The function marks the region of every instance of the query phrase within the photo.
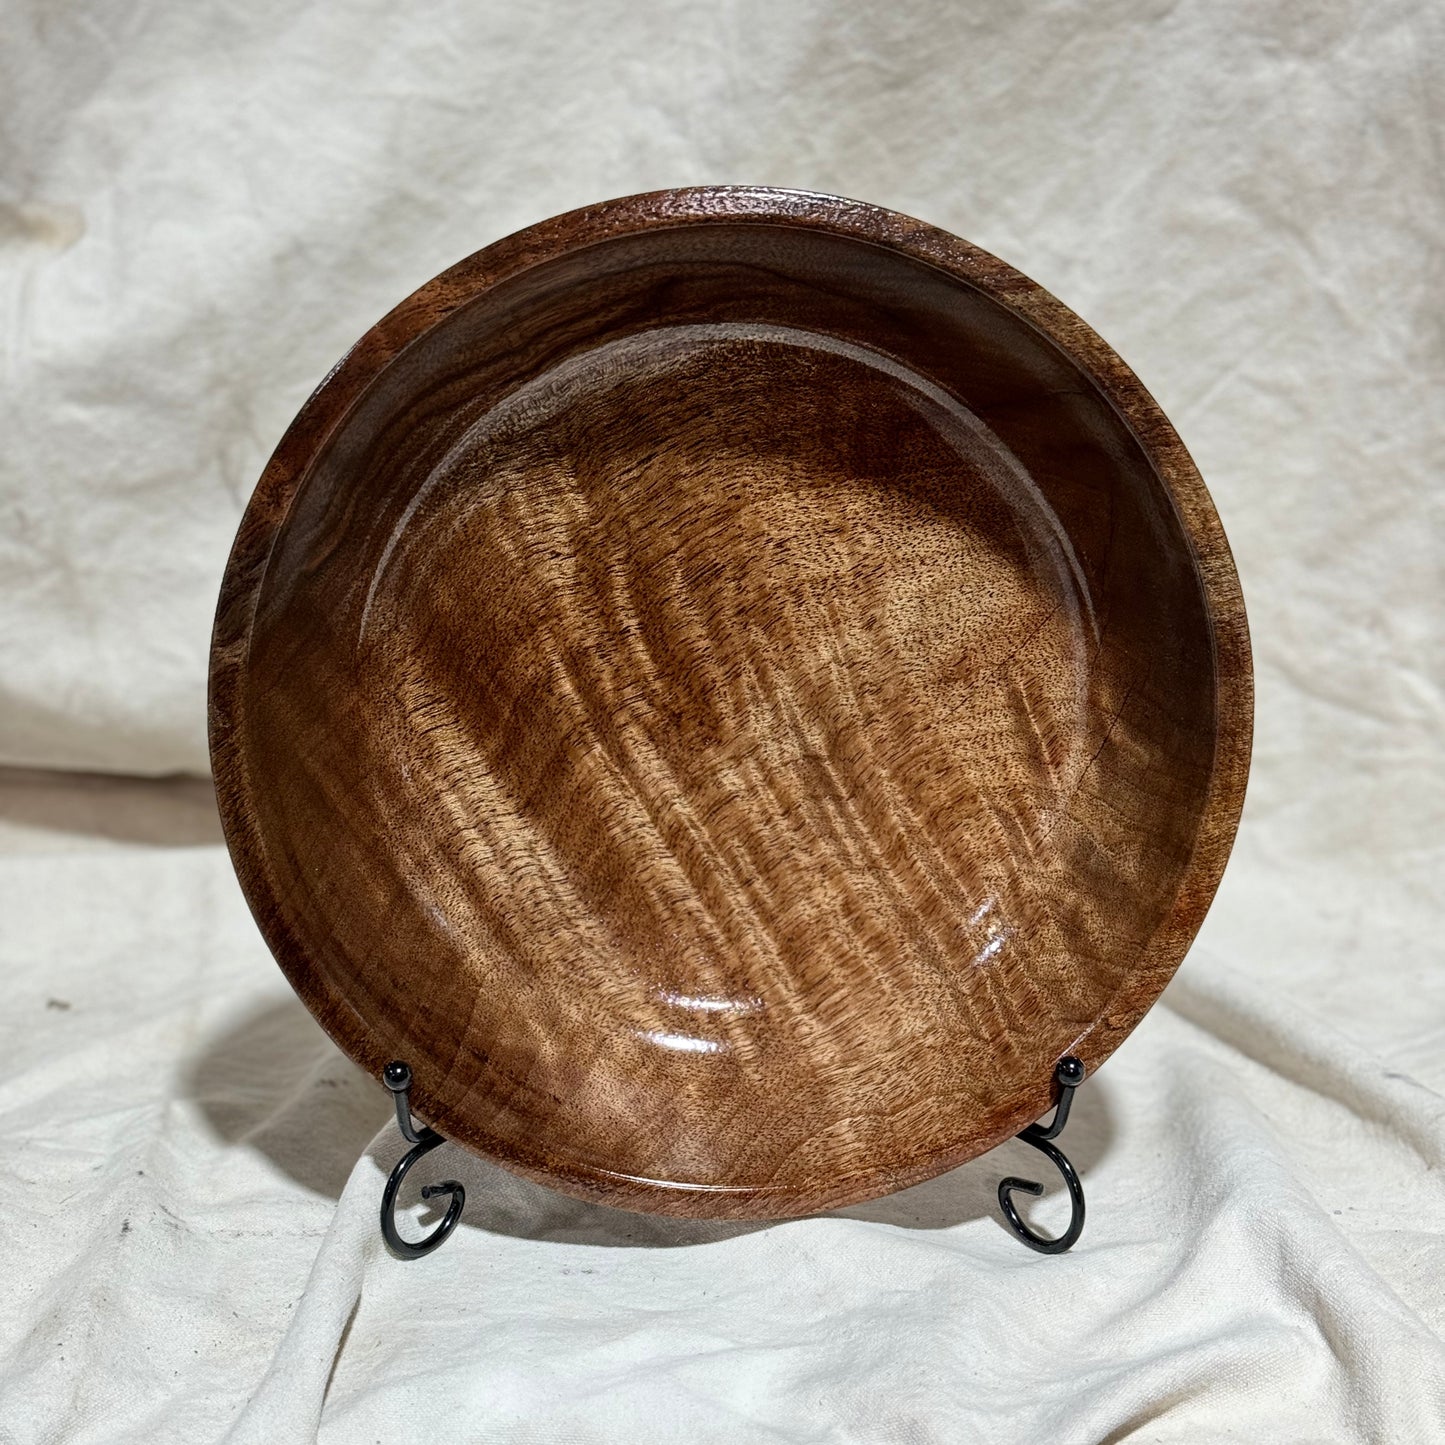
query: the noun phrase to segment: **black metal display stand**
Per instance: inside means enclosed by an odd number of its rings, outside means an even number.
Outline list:
[[[1065,1180],[1071,1199],[1072,1211],[1069,1227],[1059,1238],[1050,1240],[1031,1231],[1020,1217],[1011,1197],[1016,1189],[1037,1196],[1043,1193],[1042,1184],[1010,1176],[998,1184],[999,1203],[1009,1226],[1022,1242],[1040,1253],[1059,1254],[1069,1250],[1082,1233],[1085,1217],[1085,1204],[1081,1181],[1071,1162],[1052,1141],[1061,1133],[1067,1122],[1075,1089],[1085,1080],[1085,1067],[1077,1057],[1067,1056],[1056,1066],[1055,1077],[1060,1086],[1060,1096],[1052,1121],[1046,1126],[1036,1122],[1014,1137],[1036,1148],[1053,1162]]]
[[[401,1185],[415,1163],[447,1140],[429,1127],[415,1125],[408,1102],[413,1073],[407,1063],[395,1060],[383,1070],[383,1081],[394,1097],[398,1126],[404,1138],[414,1146],[392,1169],[383,1193],[380,1216],[382,1234],[390,1251],[399,1258],[415,1259],[434,1251],[454,1230],[464,1207],[465,1191],[460,1181],[446,1180],[422,1188],[424,1200],[450,1194],[451,1201],[442,1220],[429,1235],[414,1243],[403,1239],[396,1228],[396,1201]],[[1069,1158],[1053,1143],[1067,1123],[1075,1089],[1085,1080],[1085,1067],[1079,1059],[1070,1055],[1059,1062],[1055,1074],[1061,1093],[1050,1124],[1034,1123],[1015,1137],[1046,1155],[1058,1169],[1068,1188],[1073,1209],[1068,1229],[1055,1240],[1037,1234],[1024,1223],[1011,1197],[1016,1190],[1036,1196],[1043,1194],[1042,1184],[1011,1176],[999,1181],[998,1192],[999,1205],[1011,1230],[1025,1245],[1044,1254],[1060,1254],[1070,1249],[1081,1235],[1085,1218],[1085,1204],[1081,1181]]]
[[[399,1258],[412,1259],[422,1257],[437,1248],[453,1231],[464,1207],[465,1191],[460,1182],[450,1179],[423,1187],[422,1194],[424,1200],[450,1193],[451,1202],[442,1220],[428,1236],[415,1243],[404,1240],[397,1231],[395,1217],[396,1199],[402,1183],[414,1164],[445,1141],[444,1137],[428,1127],[417,1128],[410,1113],[409,1095],[412,1078],[410,1066],[403,1061],[393,1061],[383,1070],[383,1081],[394,1097],[398,1126],[404,1138],[414,1146],[394,1167],[385,1186],[380,1211],[381,1229],[388,1248]]]

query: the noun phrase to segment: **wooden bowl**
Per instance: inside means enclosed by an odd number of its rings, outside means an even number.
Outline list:
[[[551,220],[486,248],[422,288],[365,335],[305,405],[268,465],[244,518],[222,589],[211,662],[211,743],[220,805],[236,869],[264,936],[299,995],[340,1046],[373,1075],[394,1057],[411,1063],[416,1111],[443,1134],[531,1178],[616,1206],[697,1216],[789,1217],[911,1185],[993,1147],[1048,1109],[1061,1055],[1097,1068],[1141,1018],[1179,964],[1214,894],[1238,821],[1250,751],[1251,675],[1242,596],[1215,509],[1171,425],[1118,357],[1059,302],[1003,263],[936,229],[866,204],[802,193],[726,186],[634,196]]]

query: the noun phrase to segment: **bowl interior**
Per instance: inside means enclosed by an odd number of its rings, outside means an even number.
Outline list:
[[[1071,1050],[1096,1065],[1167,982],[1207,902],[1189,873],[1211,808],[1221,721],[1215,620],[1196,549],[1155,453],[1068,349],[992,290],[893,246],[834,229],[712,220],[595,238],[535,260],[431,319],[309,447],[249,588],[249,627],[218,735],[222,803],[261,924],[298,991],[347,1050],[374,1072],[392,1056],[411,1061],[417,1110],[447,1134],[547,1182],[627,1206],[706,1214],[787,1215],[886,1192],[988,1149],[1047,1107],[1053,1062]]]

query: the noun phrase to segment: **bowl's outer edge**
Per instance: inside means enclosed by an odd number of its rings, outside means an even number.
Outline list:
[[[373,381],[402,350],[456,309],[537,264],[608,239],[654,229],[714,223],[784,225],[821,230],[894,250],[935,267],[1010,308],[1087,372],[1150,457],[1191,541],[1212,630],[1216,667],[1217,742],[1211,779],[1192,856],[1171,910],[1141,960],[1097,1019],[1072,1047],[1091,1073],[1110,1056],[1151,1006],[1185,955],[1215,895],[1234,840],[1244,799],[1252,744],[1253,684],[1249,634],[1237,570],[1213,501],[1183,443],[1149,392],[1102,338],[1054,296],[1006,263],[948,232],[893,211],[846,198],[800,190],[730,185],[675,189],[633,195],[560,215],[506,237],[455,264],[402,301],[351,348],[305,402],[270,458],[246,508],[225,569],[211,642],[207,725],[214,781],[224,833],[241,886],[263,936],[295,991],[344,1053],[377,1078],[389,1057],[364,1020],[314,973],[302,942],[289,931],[277,903],[280,894],[250,802],[253,787],[235,738],[241,719],[242,687],[252,623],[272,547],[311,463]],[[416,1093],[414,1110],[441,1132],[516,1171],[579,1197],[649,1212],[736,1218],[790,1217],[854,1203],[920,1182],[994,1148],[1047,1110],[1056,1092],[1052,1078],[1042,1078],[990,1132],[940,1156],[920,1158],[905,1173],[893,1168],[840,1177],[806,1190],[685,1188],[565,1166],[541,1153],[526,1158],[476,1134],[439,1099]]]

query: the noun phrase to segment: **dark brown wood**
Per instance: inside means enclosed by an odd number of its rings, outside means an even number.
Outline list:
[[[1251,673],[1242,597],[1218,518],[1187,453],[1155,404],[1114,352],[1060,303],[997,259],[922,223],[853,201],[760,188],[703,188],[623,199],[547,222],[481,251],[424,287],[367,334],[304,407],[259,481],[226,572],[214,637],[210,728],[217,789],[233,859],[261,929],[295,989],[342,1048],[374,1075],[395,1056],[412,1063],[416,1111],[447,1136],[556,1188],[625,1207],[693,1215],[777,1217],[825,1209],[901,1188],[989,1150],[1048,1109],[1060,1055],[1097,1068],[1132,1029],[1175,971],[1213,896],[1237,825],[1250,753]]]

